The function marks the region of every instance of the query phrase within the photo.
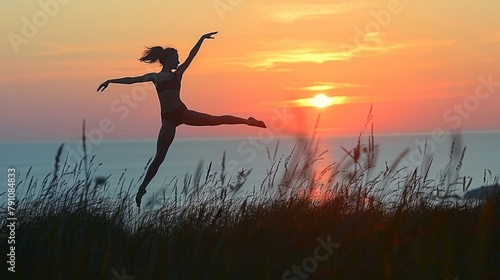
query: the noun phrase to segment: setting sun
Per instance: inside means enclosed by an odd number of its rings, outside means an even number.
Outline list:
[[[318,94],[312,99],[312,103],[317,107],[322,108],[332,105],[332,101],[324,94]]]
[[[328,107],[334,105],[345,104],[347,99],[345,96],[336,96],[330,97],[322,93],[310,98],[296,99],[295,101],[299,106],[304,107],[310,107],[323,108]]]

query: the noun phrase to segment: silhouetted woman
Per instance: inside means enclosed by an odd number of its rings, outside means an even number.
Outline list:
[[[101,84],[96,91],[103,91],[110,83],[129,84],[144,82],[154,82],[160,102],[162,124],[158,137],[156,154],[147,171],[143,181],[139,188],[136,197],[137,207],[140,207],[142,197],[146,192],[146,188],[157,172],[159,167],[164,160],[168,150],[175,136],[176,127],[182,124],[197,126],[212,126],[226,124],[243,124],[265,128],[264,122],[255,119],[251,117],[247,119],[228,115],[214,116],[188,109],[180,99],[181,80],[186,70],[196,55],[202,43],[206,39],[214,39],[213,35],[217,34],[217,32],[212,32],[201,36],[199,40],[190,52],[188,57],[183,63],[179,65],[179,58],[177,50],[173,48],[164,48],[157,46],[147,49],[139,60],[142,62],[151,63],[158,61],[162,64],[163,68],[159,73],[149,73],[142,76],[121,78],[108,80]]]

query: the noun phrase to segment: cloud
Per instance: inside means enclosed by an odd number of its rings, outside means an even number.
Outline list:
[[[291,99],[283,100],[275,102],[270,103],[271,105],[276,106],[302,107],[319,107],[319,108],[332,106],[335,105],[340,105],[360,103],[368,103],[372,102],[372,97],[366,96],[330,96],[323,94],[319,94],[313,97],[307,97]]]
[[[253,51],[244,56],[229,58],[225,58],[221,63],[232,65],[242,65],[254,69],[264,71],[278,69],[282,71],[286,69],[282,64],[322,63],[336,61],[341,62],[348,61],[354,58],[373,56],[389,53],[404,48],[429,47],[444,45],[449,45],[449,42],[420,41],[416,40],[397,42],[393,42],[385,40],[382,34],[374,33],[369,33],[364,35],[362,42],[364,44],[349,44],[344,41],[331,42],[321,41],[307,41],[295,39],[284,39],[272,42],[261,42],[261,51]]]
[[[302,98],[293,100],[293,101],[297,106],[302,107],[315,107],[320,108],[329,107],[334,105],[338,105],[347,103],[349,97],[345,96],[328,96],[323,94],[319,94],[314,97],[310,98]]]
[[[268,20],[277,22],[288,23],[303,19],[315,19],[333,15],[345,14],[360,8],[367,6],[360,3],[348,2],[344,3],[328,4],[300,3],[280,3],[257,7],[257,12],[262,17]]]
[[[318,96],[289,99],[263,104],[277,106],[302,107],[327,107],[336,105],[359,104],[377,103],[400,102],[406,102],[414,100],[435,100],[452,99],[464,96],[463,93],[451,93],[430,94],[423,96],[406,96],[383,94],[379,94],[348,96],[329,96],[318,98]]]
[[[244,54],[236,56],[219,58],[212,60],[212,65],[227,66],[240,66],[254,70],[261,71],[291,71],[294,65],[298,65],[302,66],[308,63],[320,64],[328,62],[346,62],[356,59],[386,55],[404,50],[406,55],[415,55],[422,52],[427,52],[438,48],[455,44],[455,41],[447,40],[437,40],[421,38],[401,40],[397,41],[387,39],[384,33],[372,33],[363,34],[361,38],[355,37],[337,39],[336,41],[316,40],[301,40],[294,38],[286,38],[275,40],[262,41],[252,40],[253,49]]]
[[[345,61],[345,54],[341,52],[332,51],[317,49],[288,49],[290,50],[274,51],[266,51],[249,54],[248,61],[244,63],[249,67],[264,70],[275,67],[276,64],[285,63],[291,64],[300,63],[323,63],[329,61]]]
[[[287,64],[310,63],[322,63],[330,61],[345,61],[347,53],[340,49],[334,43],[318,40],[301,40],[289,38],[271,41],[263,41],[259,43],[259,50],[250,52],[242,56],[221,59],[220,63],[228,65],[239,65],[257,70],[266,71],[271,70],[288,71]]]
[[[283,89],[288,90],[295,90],[316,91],[324,91],[337,89],[344,88],[345,88],[368,87],[366,86],[357,84],[343,83],[322,82],[318,82],[314,84],[316,85],[301,87],[286,87]]]
[[[379,32],[371,32],[369,33],[359,33],[349,41],[344,41],[338,45],[340,48],[346,55],[347,60],[355,58],[367,57],[389,53],[401,49],[424,50],[426,51],[430,49],[452,45],[457,42],[450,40],[436,40],[423,38],[409,39],[396,42],[385,39],[385,33]]]

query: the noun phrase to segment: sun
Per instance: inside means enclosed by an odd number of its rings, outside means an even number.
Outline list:
[[[297,106],[302,107],[308,107],[325,108],[334,105],[344,104],[347,103],[347,97],[345,96],[327,96],[326,94],[320,93],[310,98],[306,98],[296,99],[291,102],[294,102]]]
[[[318,94],[313,98],[311,99],[311,103],[316,107],[320,108],[324,108],[329,106],[333,104],[332,100],[324,94]]]

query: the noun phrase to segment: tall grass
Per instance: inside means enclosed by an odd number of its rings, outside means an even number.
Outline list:
[[[230,178],[225,171],[225,154],[221,160],[222,172],[212,172],[212,161],[205,170],[201,162],[193,174],[170,182],[172,193],[164,191],[143,202],[144,211],[137,213],[133,199],[138,184],[127,184],[123,173],[117,185],[110,186],[104,178],[92,178],[98,166],[86,154],[79,163],[72,166],[63,157],[63,145],[57,151],[53,173],[39,181],[28,175],[18,186],[18,192],[25,191],[17,203],[16,274],[8,273],[5,269],[1,272],[16,279],[133,279],[182,279],[418,279],[495,279],[500,277],[500,197],[495,197],[471,203],[458,194],[468,189],[471,181],[459,176],[465,150],[457,139],[450,152],[450,161],[438,179],[428,177],[433,158],[422,149],[425,159],[420,167],[399,167],[406,151],[382,172],[373,175],[378,151],[372,128],[368,135],[361,133],[353,148],[345,148],[346,157],[319,170],[316,165],[326,151],[321,151],[318,144],[321,139],[300,139],[290,155],[279,155],[279,143],[268,152],[269,168],[260,186],[248,194],[242,190],[250,170],[242,170],[236,178]],[[340,244],[325,260],[305,269],[319,244],[319,239]],[[2,241],[1,250],[7,252],[7,243]],[[498,176],[487,183],[498,184]],[[2,222],[8,213],[2,212]],[[299,266],[300,274],[293,270]]]

